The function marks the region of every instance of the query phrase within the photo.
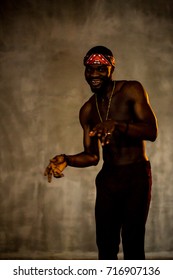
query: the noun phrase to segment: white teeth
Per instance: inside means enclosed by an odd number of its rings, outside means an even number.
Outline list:
[[[99,85],[101,81],[99,80],[93,80],[90,82],[94,85]]]

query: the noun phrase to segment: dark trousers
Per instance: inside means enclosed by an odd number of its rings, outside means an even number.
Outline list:
[[[104,260],[111,260],[116,259],[119,251],[120,237],[121,235],[124,257],[125,260],[141,260],[145,259],[144,245],[145,233],[145,226],[148,213],[151,196],[151,185],[152,183],[150,161],[145,161],[143,162],[112,167],[104,164],[103,167],[96,177],[96,186],[97,190],[95,210],[96,224],[96,239],[98,250],[98,258]]]

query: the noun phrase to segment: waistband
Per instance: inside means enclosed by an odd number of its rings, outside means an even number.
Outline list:
[[[114,170],[132,169],[130,168],[134,169],[132,168],[146,167],[151,169],[151,164],[149,160],[145,160],[141,161],[132,163],[117,165],[106,163],[104,161],[102,168],[102,169],[107,170],[105,169]]]

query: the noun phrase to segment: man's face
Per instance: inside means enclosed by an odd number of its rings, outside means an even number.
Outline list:
[[[98,65],[87,65],[85,69],[85,78],[89,85],[90,85],[92,92],[97,92],[101,91],[105,89],[112,78],[112,66],[109,66],[102,64]]]

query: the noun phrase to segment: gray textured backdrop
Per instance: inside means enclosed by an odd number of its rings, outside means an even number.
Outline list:
[[[173,85],[172,81],[173,67],[173,22],[171,18],[173,9],[172,1],[139,1],[135,0],[125,1],[99,1],[93,0],[77,1],[50,1],[42,0],[11,1],[1,1],[0,14],[0,159],[0,258],[96,258],[94,211],[95,190],[94,179],[101,166],[82,169],[67,168],[63,179],[55,180],[49,185],[43,175],[43,171],[50,158],[59,153],[73,154],[82,151],[82,132],[78,119],[78,113],[81,106],[91,95],[90,90],[84,79],[82,60],[88,49],[94,45],[101,44],[111,48],[117,58],[117,65],[114,78],[121,79],[136,79],[142,82],[149,94],[152,106],[158,118],[159,126],[159,137],[155,143],[147,143],[147,148],[153,169],[153,190],[151,207],[147,225],[146,248],[148,258],[152,257],[173,258],[173,151],[172,142],[173,134],[172,123]]]

